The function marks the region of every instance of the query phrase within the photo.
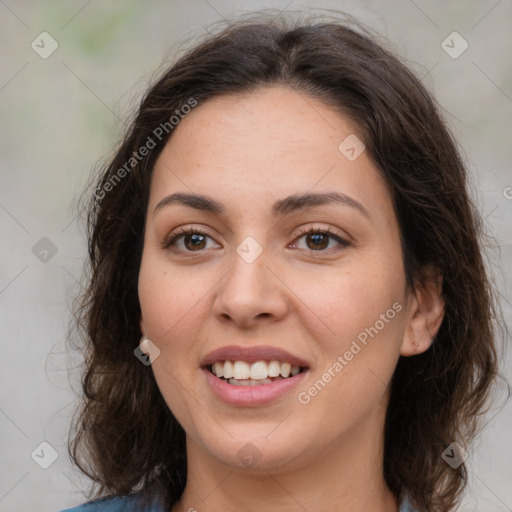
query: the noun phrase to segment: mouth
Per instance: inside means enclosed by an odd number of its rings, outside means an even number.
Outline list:
[[[216,377],[231,385],[238,386],[258,386],[268,384],[293,377],[305,371],[308,367],[293,365],[289,362],[276,360],[261,360],[251,363],[246,361],[236,360],[219,360],[206,367]]]
[[[289,395],[299,384],[310,370],[310,365],[307,361],[288,352],[273,346],[227,346],[209,353],[200,361],[200,367],[205,377],[205,383],[218,398],[229,405],[242,407],[263,406]]]

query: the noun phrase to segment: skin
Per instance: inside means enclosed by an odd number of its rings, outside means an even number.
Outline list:
[[[318,100],[284,87],[272,86],[244,96],[223,96],[198,105],[179,123],[156,163],[152,180],[139,282],[139,297],[142,311],[141,330],[161,351],[151,366],[164,399],[187,433],[188,480],[183,496],[171,511],[267,510],[312,511],[397,512],[398,504],[383,478],[383,435],[390,381],[400,355],[412,356],[428,349],[442,321],[441,280],[432,269],[430,282],[411,291],[406,290],[398,226],[389,191],[365,151],[351,162],[337,148],[348,135],[360,133],[355,125]],[[246,346],[273,345],[309,361],[309,371],[300,386],[269,405],[255,407],[236,407],[220,401],[206,384],[199,360],[213,350],[232,344]],[[371,326],[397,302],[403,307],[307,405],[299,402],[297,394],[311,387],[364,330]],[[323,205],[276,218],[271,215],[272,203],[290,194],[333,192],[346,194],[364,206],[370,218],[350,206],[335,204]],[[154,213],[155,206],[166,196],[175,192],[205,194],[226,207],[224,216],[177,204],[167,205]],[[162,246],[178,226],[192,226],[209,236],[199,250],[183,237],[175,242],[174,250]],[[327,247],[305,235],[297,238],[298,227],[328,230],[351,243],[347,247],[331,238]],[[264,250],[250,265],[235,250],[250,235]],[[236,455],[250,441],[262,455],[256,465],[247,468]]]

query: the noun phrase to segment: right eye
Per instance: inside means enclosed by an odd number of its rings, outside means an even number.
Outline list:
[[[172,250],[186,252],[199,252],[203,249],[210,248],[206,247],[207,243],[207,239],[214,240],[205,233],[191,227],[182,227],[184,228],[179,228],[170,234],[164,246],[165,249],[172,248]]]

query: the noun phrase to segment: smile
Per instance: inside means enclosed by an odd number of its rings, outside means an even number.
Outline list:
[[[244,345],[229,345],[215,350],[207,354],[201,359],[200,364],[207,388],[221,401],[232,406],[243,407],[255,407],[267,405],[291,395],[291,394],[310,372],[311,364],[304,359],[287,351],[271,345],[248,346]]]
[[[232,385],[239,386],[255,386],[267,384],[292,377],[302,372],[306,368],[294,365],[288,362],[283,362],[276,360],[266,361],[262,360],[251,363],[239,360],[235,361],[225,360],[227,361],[216,361],[210,367],[211,373],[217,377],[222,379]]]

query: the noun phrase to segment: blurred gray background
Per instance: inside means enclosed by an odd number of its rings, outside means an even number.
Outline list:
[[[417,72],[445,109],[449,125],[459,140],[473,179],[473,193],[489,231],[488,254],[499,287],[506,321],[510,326],[512,275],[512,147],[511,140],[512,102],[512,0],[472,1],[376,0],[327,2],[194,0],[183,2],[158,0],[154,2],[81,0],[31,1],[0,0],[1,67],[0,72],[0,230],[0,314],[3,344],[0,365],[0,512],[55,511],[83,502],[88,482],[71,466],[66,449],[67,431],[76,402],[77,380],[67,369],[77,363],[74,356],[66,353],[65,339],[72,297],[77,292],[86,241],[77,221],[77,200],[95,164],[107,158],[122,132],[123,124],[157,69],[173,54],[182,38],[202,34],[209,23],[261,8],[296,10],[304,8],[342,9],[384,35]],[[497,393],[498,400],[488,415],[488,426],[468,457],[470,483],[461,511],[512,512],[512,408],[505,380]],[[512,364],[509,353],[501,361],[506,381],[512,382]]]

